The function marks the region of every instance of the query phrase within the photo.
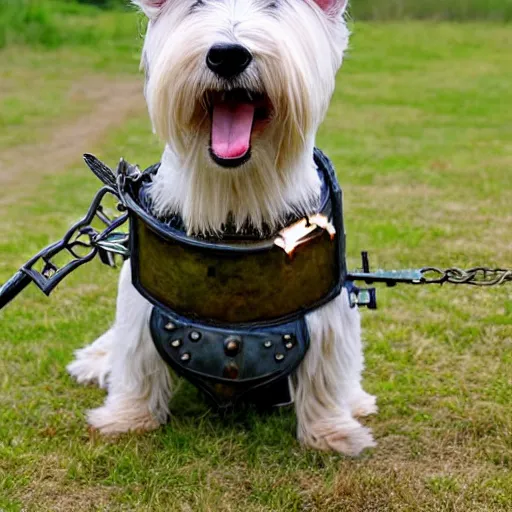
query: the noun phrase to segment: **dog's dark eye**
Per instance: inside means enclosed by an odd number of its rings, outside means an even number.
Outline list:
[[[278,6],[276,1],[272,1],[268,3],[267,8],[271,10],[277,9]]]

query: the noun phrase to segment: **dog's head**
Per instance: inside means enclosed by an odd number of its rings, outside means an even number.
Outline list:
[[[348,42],[348,32],[343,17],[347,0],[133,0],[150,19],[144,50],[143,61],[147,75],[146,94],[149,110],[155,131],[183,162],[200,154],[202,164],[215,169],[249,168],[263,162],[271,162],[274,169],[290,168],[305,150],[311,150],[316,131],[325,114],[334,88],[335,76]]]

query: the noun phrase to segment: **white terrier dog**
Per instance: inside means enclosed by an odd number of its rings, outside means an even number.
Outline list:
[[[154,130],[166,143],[161,166],[149,192],[156,214],[180,213],[190,234],[221,234],[228,217],[238,228],[248,223],[257,228],[279,226],[282,219],[295,210],[315,210],[320,192],[320,180],[312,158],[317,129],[325,116],[335,84],[335,77],[348,43],[348,30],[344,21],[345,0],[133,0],[150,19],[142,57],[147,79],[145,93]],[[361,389],[363,362],[359,312],[350,307],[345,289],[337,298],[306,316],[311,347],[291,381],[298,423],[298,439],[307,446],[355,455],[374,444],[371,433],[354,418],[376,412],[375,398]],[[88,413],[89,424],[105,434],[154,429],[168,421],[172,384],[169,369],[156,350],[149,329],[150,304],[133,287],[128,262],[121,272],[115,325],[91,345],[76,352],[76,359],[67,369],[81,383],[95,382],[109,391],[104,405]]]

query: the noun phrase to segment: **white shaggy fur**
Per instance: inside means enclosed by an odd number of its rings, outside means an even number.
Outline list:
[[[155,132],[166,142],[162,165],[150,190],[157,214],[180,212],[190,233],[220,232],[229,215],[239,227],[248,222],[256,227],[277,225],[285,215],[296,209],[314,211],[318,200],[320,184],[312,158],[316,132],[325,115],[334,87],[336,73],[348,43],[348,31],[343,20],[344,0],[136,0],[150,19],[143,54],[143,62],[147,76],[146,97]],[[291,381],[298,422],[298,439],[305,444],[318,449],[330,449],[353,455],[374,444],[371,433],[354,418],[376,412],[375,399],[360,388],[363,365],[359,312],[349,307],[348,296],[344,293],[324,307],[308,315],[307,321],[311,336],[311,349]],[[108,382],[108,395],[103,407],[89,412],[88,422],[105,434],[153,429],[166,422],[169,414],[168,404],[172,391],[169,370],[157,353],[150,337],[148,322],[151,306],[132,286],[129,264],[125,263],[121,274],[115,324],[111,329],[90,346],[77,352],[75,361],[67,368],[80,383],[95,382],[103,387]],[[273,116],[263,131],[253,135],[251,159],[238,169],[225,169],[214,163],[208,152],[211,120],[202,103],[206,91],[244,88],[266,93],[273,107]],[[228,84],[216,77],[205,64],[205,56],[212,44],[229,43],[243,44],[254,56],[250,66]]]

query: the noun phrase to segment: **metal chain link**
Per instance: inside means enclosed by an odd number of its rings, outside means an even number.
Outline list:
[[[428,284],[441,284],[445,283],[460,284],[464,284],[487,287],[500,285],[506,282],[512,281],[512,269],[495,269],[483,267],[477,267],[467,270],[456,268],[451,268],[443,270],[435,267],[428,267],[420,270],[423,276],[423,283]],[[428,274],[432,274],[437,277],[428,277]]]

